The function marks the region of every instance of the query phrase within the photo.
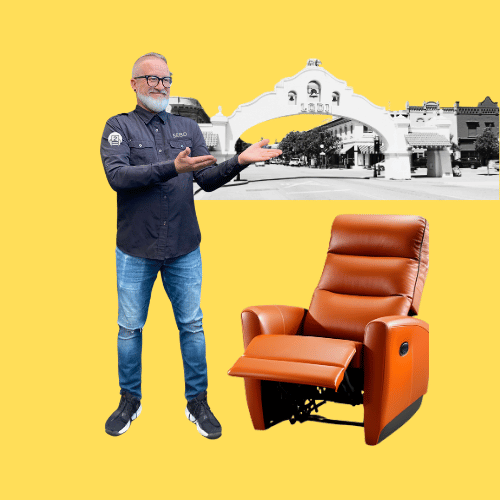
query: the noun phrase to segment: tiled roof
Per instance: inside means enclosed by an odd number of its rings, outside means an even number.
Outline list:
[[[411,134],[406,134],[405,136],[407,143],[411,146],[449,146],[451,145],[450,141],[443,136],[439,134],[435,133],[413,133]]]
[[[210,131],[203,131],[203,136],[207,147],[209,147],[213,146],[213,147],[217,146],[218,142],[218,134],[215,133]]]

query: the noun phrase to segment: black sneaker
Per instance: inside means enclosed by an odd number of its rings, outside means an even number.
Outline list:
[[[108,419],[105,425],[105,432],[112,436],[119,436],[128,430],[132,421],[134,420],[140,415],[142,408],[140,400],[127,392],[126,392],[121,395],[121,399],[118,408]]]
[[[205,391],[195,398],[188,401],[185,413],[188,419],[192,422],[196,423],[197,429],[200,434],[209,439],[218,439],[221,435],[221,426],[213,414],[207,402],[207,392]]]

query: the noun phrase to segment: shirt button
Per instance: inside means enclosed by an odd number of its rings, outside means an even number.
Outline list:
[[[159,152],[160,153],[163,151],[160,149]]]
[[[165,195],[162,197],[165,199],[168,197]]]
[[[160,130],[156,129],[154,130],[157,132]]]
[[[164,227],[167,223],[165,220],[163,223]]]
[[[139,144],[139,147],[142,147],[142,144]]]

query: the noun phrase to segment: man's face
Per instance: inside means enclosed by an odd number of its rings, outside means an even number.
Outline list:
[[[138,105],[149,111],[156,113],[165,110],[168,105],[170,90],[170,86],[165,87],[161,81],[154,87],[149,86],[145,78],[131,78],[131,87],[136,91]],[[155,76],[162,78],[166,76],[170,76],[168,65],[162,60],[156,57],[148,57],[139,63],[139,64],[133,77],[144,76]]]

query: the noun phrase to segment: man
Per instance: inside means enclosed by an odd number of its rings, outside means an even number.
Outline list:
[[[244,152],[219,165],[215,165],[216,159],[209,154],[200,129],[193,120],[166,113],[172,79],[165,57],[155,52],[139,57],[133,67],[131,86],[138,96],[135,111],[114,116],[106,123],[101,144],[101,156],[108,181],[117,194],[118,211],[116,261],[119,311],[118,316],[118,362],[121,399],[118,408],[107,420],[105,427],[107,433],[114,436],[122,435],[141,411],[141,368],[142,330],[146,320],[153,285],[159,271],[166,292],[171,302],[179,332],[185,379],[186,415],[204,437],[215,439],[221,436],[221,427],[207,403],[207,373],[204,336],[200,303],[202,269],[199,247],[201,237],[194,206],[193,179],[205,190],[210,191],[220,187],[234,177],[250,163],[266,160],[279,155],[282,151],[262,149],[269,141],[264,140],[247,148]]]

